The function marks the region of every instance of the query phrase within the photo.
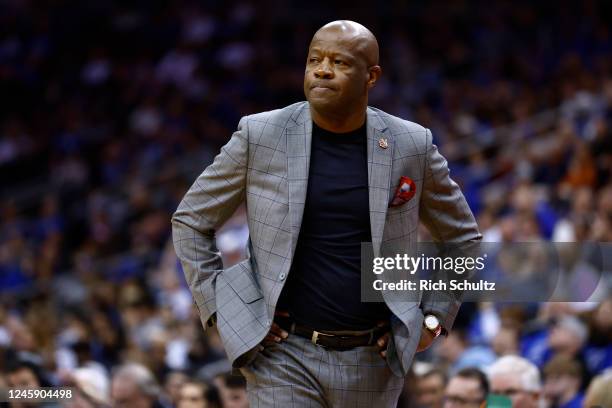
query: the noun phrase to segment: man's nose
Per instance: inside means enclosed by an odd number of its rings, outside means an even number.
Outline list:
[[[334,76],[334,74],[328,59],[329,58],[325,58],[317,67],[314,72],[315,78],[332,79]]]

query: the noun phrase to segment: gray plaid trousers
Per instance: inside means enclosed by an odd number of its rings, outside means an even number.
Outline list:
[[[403,386],[404,380],[394,375],[379,354],[377,347],[359,347],[345,351],[334,351],[315,345],[308,339],[291,334],[288,338],[280,343],[269,346],[259,353],[252,363],[239,370],[246,376],[250,408],[301,408],[305,407],[322,408],[333,407],[350,408],[395,408]]]

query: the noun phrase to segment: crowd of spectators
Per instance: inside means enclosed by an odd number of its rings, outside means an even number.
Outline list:
[[[0,388],[4,385],[71,385],[80,392],[74,406],[246,407],[244,379],[231,374],[215,329],[203,331],[172,247],[169,218],[190,184],[232,134],[241,116],[302,101],[303,66],[310,37],[320,25],[338,18],[351,18],[369,27],[380,40],[383,77],[371,95],[370,104],[429,128],[474,211],[486,242],[611,242],[612,230],[612,5],[605,1],[478,2],[362,2],[188,1],[0,1]],[[597,293],[577,293],[576,302],[464,303],[452,334],[418,357],[400,404],[404,407],[464,406],[483,400],[489,391],[558,408],[611,404],[612,302],[604,245]],[[227,266],[241,259],[248,233],[242,208],[217,237]],[[575,251],[569,254],[567,288],[579,292],[592,264]],[[509,370],[521,383],[503,384],[503,377]]]

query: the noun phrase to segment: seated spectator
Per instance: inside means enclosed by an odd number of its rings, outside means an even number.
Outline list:
[[[49,387],[52,385],[47,378],[47,376],[39,362],[37,361],[37,356],[26,353],[20,353],[14,354],[8,353],[7,360],[5,364],[5,372],[7,385],[11,388],[30,388]]]
[[[219,392],[220,399],[223,408],[248,408],[249,404],[248,403],[246,389],[246,379],[241,375],[234,375],[230,373],[226,373],[217,376],[214,380],[214,383]]]
[[[588,329],[582,321],[573,316],[564,316],[557,321],[550,332],[548,342],[549,346],[555,354],[560,354],[570,356],[578,356],[586,342],[588,335]]]
[[[180,388],[178,400],[176,404],[177,408],[210,408],[210,406],[207,402],[206,395],[208,388],[204,383],[193,381],[184,382]]]
[[[489,390],[489,384],[486,375],[481,371],[475,368],[464,368],[456,373],[449,381],[444,394],[444,408],[463,407],[472,407],[476,408],[481,406],[486,400]]]
[[[588,329],[584,323],[575,316],[568,315],[564,315],[555,319],[550,329],[542,331],[531,336],[523,341],[522,354],[539,367],[543,367],[545,363],[555,355],[560,354],[575,358],[581,359],[583,350],[588,336]]]
[[[156,408],[163,407],[159,400],[160,396],[160,388],[150,370],[142,365],[135,363],[129,363],[117,368],[113,374],[111,386],[111,392],[112,406],[116,408]]]
[[[64,385],[73,388],[74,394],[74,398],[69,401],[65,404],[65,408],[105,408],[110,407],[109,380],[105,372],[95,367],[84,367],[77,369],[70,373],[69,377]]]
[[[592,313],[590,321],[590,334],[588,344],[584,352],[584,358],[587,369],[591,375],[600,373],[605,369],[612,366],[612,298],[608,298],[599,304],[597,308]]]
[[[490,387],[490,392],[494,394],[504,395],[512,399],[512,408],[537,408],[539,405],[541,389],[541,381],[538,369],[535,365],[522,357],[514,356],[503,356],[488,368],[488,376]]]
[[[447,381],[446,376],[442,370],[434,368],[421,375],[416,377],[416,397],[415,397],[418,407],[423,408],[441,408],[443,404],[444,391]]]
[[[470,345],[464,331],[458,328],[454,328],[448,335],[439,346],[435,350],[442,359],[449,364],[449,370],[447,374],[452,375],[463,368],[471,367],[475,367],[483,369],[496,360],[496,356],[491,349],[482,345]]]
[[[567,356],[558,355],[554,357],[547,363],[544,369],[544,382],[543,393],[545,398],[548,402],[550,408],[581,408],[582,402],[584,395],[580,392],[582,380],[582,368],[579,362]]]
[[[494,337],[493,336],[492,345],[493,351],[499,356],[511,355],[518,354],[519,350],[519,339],[518,332],[515,328],[509,327],[502,327]]]
[[[587,390],[582,406],[583,408],[602,407],[612,407],[612,370],[607,370],[602,374],[594,378],[591,382]]]
[[[185,384],[189,381],[189,377],[184,373],[180,371],[172,371],[166,375],[164,383],[164,389],[172,405],[177,406],[181,396],[181,390],[184,384]]]

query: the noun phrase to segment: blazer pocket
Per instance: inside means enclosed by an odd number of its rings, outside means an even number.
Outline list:
[[[389,202],[389,207],[392,208],[404,205],[414,197],[416,193],[416,183],[409,177],[405,176],[401,176],[390,203]]]
[[[252,303],[264,297],[252,274],[252,270],[248,259],[247,259],[224,270],[221,274],[223,278],[242,300],[246,304]]]

